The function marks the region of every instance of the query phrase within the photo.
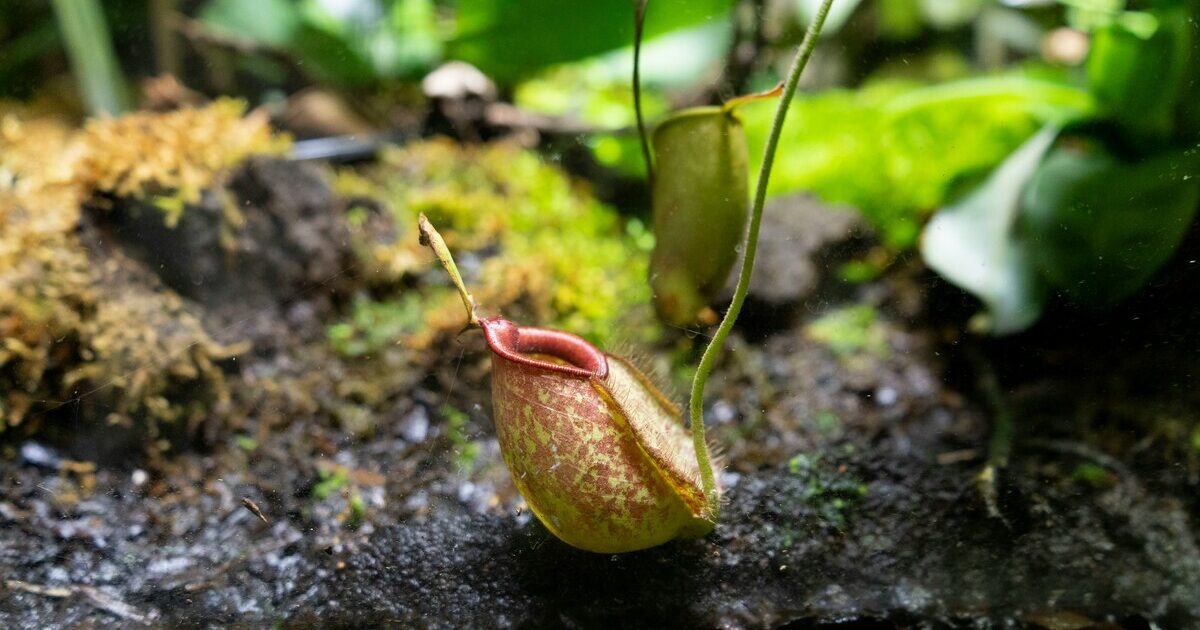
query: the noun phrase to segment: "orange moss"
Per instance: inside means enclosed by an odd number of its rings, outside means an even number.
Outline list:
[[[244,105],[226,99],[202,108],[163,113],[142,112],[115,119],[90,121],[82,131],[71,128],[66,121],[18,106],[0,104],[0,394],[0,431],[37,417],[84,386],[105,387],[96,393],[112,411],[108,421],[198,419],[194,407],[184,409],[182,398],[200,398],[217,411],[229,398],[221,373],[211,362],[232,351],[215,343],[176,294],[158,285],[152,275],[113,251],[91,256],[79,238],[80,205],[97,192],[125,195],[173,194],[184,203],[198,199],[201,189],[218,184],[226,172],[250,154],[286,150],[287,140],[272,135],[262,115],[242,116]]]
[[[168,112],[137,112],[113,119],[95,119],[88,122],[79,136],[80,154],[75,166],[75,180],[89,189],[135,198],[172,192],[185,203],[198,202],[201,191],[216,184],[226,172],[252,154],[283,154],[289,149],[288,138],[272,134],[265,113],[255,111],[245,116],[245,103],[231,99],[220,99],[202,108],[186,108]]]

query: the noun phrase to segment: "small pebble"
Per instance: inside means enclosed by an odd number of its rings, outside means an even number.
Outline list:
[[[29,441],[23,444],[20,449],[20,455],[23,462],[30,465],[51,469],[58,469],[61,464],[61,457],[51,449],[44,446],[36,442]]]
[[[715,422],[722,424],[729,423],[735,420],[737,415],[736,408],[727,401],[722,400],[715,402],[711,410],[711,416]]]
[[[401,436],[407,441],[411,443],[418,443],[424,441],[428,436],[430,423],[428,413],[424,406],[420,405],[416,405],[401,421],[399,427]]]
[[[741,474],[731,471],[722,471],[720,477],[721,485],[724,490],[727,490],[737,486],[741,478]]]

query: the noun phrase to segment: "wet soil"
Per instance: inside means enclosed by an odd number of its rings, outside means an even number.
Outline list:
[[[85,462],[70,441],[31,435],[0,444],[0,627],[222,626],[353,627],[384,625],[443,627],[727,626],[732,627],[1193,627],[1200,624],[1200,536],[1196,446],[1190,443],[1198,414],[1195,302],[1192,240],[1146,295],[1109,314],[1059,310],[1031,333],[1003,340],[979,340],[959,333],[972,305],[911,260],[896,260],[878,280],[855,285],[835,280],[844,252],[863,247],[861,225],[840,214],[806,234],[827,234],[820,242],[798,241],[803,225],[778,217],[760,274],[814,274],[805,291],[759,291],[709,388],[705,420],[726,452],[727,505],[712,536],[615,557],[581,552],[558,542],[524,509],[507,476],[491,431],[485,353],[480,339],[467,335],[425,374],[401,375],[367,433],[334,418],[324,393],[360,370],[316,350],[316,333],[341,306],[338,288],[322,284],[344,252],[336,239],[314,241],[301,222],[320,233],[339,222],[341,207],[311,170],[277,162],[254,165],[233,181],[245,215],[275,217],[255,243],[270,252],[238,259],[274,261],[230,275],[226,261],[212,261],[206,276],[244,283],[236,294],[184,293],[216,338],[247,320],[276,326],[252,352],[224,366],[231,381],[256,394],[244,415],[211,440],[156,456]],[[998,475],[994,502],[979,485],[994,419],[1014,418],[1012,463]],[[842,308],[871,306],[862,344],[838,351],[814,324]],[[267,390],[279,383],[306,383],[315,403]],[[456,428],[442,406],[450,399],[469,416]],[[162,256],[187,252],[190,226]],[[149,270],[156,255],[125,245]],[[775,214],[812,201],[795,199],[772,206]],[[84,424],[67,405],[55,420]],[[247,319],[271,302],[270,319]],[[246,313],[220,314],[233,303],[246,305]]]

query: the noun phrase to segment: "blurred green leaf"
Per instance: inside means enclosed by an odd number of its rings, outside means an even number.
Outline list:
[[[929,24],[938,29],[948,29],[960,27],[972,21],[988,3],[983,0],[920,0],[919,4],[924,18]]]
[[[378,0],[302,0],[303,17],[307,24],[341,42],[344,49],[357,60],[354,65],[369,67],[374,79],[383,79],[418,76],[430,70],[441,57],[441,38],[437,28],[434,0],[391,0],[385,3]],[[352,69],[356,75],[341,82],[345,84],[362,83],[364,78],[360,75],[362,67]],[[298,52],[305,52],[301,46]]]
[[[555,67],[519,84],[513,92],[514,102],[524,110],[565,117],[587,123],[599,129],[619,129],[631,127],[635,121],[631,86],[627,65],[619,80],[610,75],[607,65],[598,61],[593,62],[566,64]],[[633,134],[611,133],[591,133],[582,138],[598,162],[627,176],[640,178],[645,176],[645,165],[638,137]],[[670,109],[665,99],[657,92],[643,89],[642,98],[643,110],[650,120],[665,113]]]
[[[304,21],[310,25],[343,38],[350,38],[383,21],[386,15],[382,0],[293,0],[298,2]]]
[[[384,76],[407,76],[422,73],[433,67],[442,56],[443,44],[437,28],[435,8],[432,0],[400,0],[393,4],[390,19],[390,29],[379,38],[373,48],[376,66]]]
[[[1184,7],[1156,13],[1157,26],[1150,35],[1136,31],[1123,21],[1114,21],[1095,33],[1087,64],[1087,74],[1092,90],[1096,94],[1105,114],[1128,130],[1137,144],[1142,145],[1166,139],[1172,131],[1174,111],[1179,99],[1192,43],[1190,16]]]
[[[1125,7],[1125,0],[1059,0],[1059,3],[1067,7],[1065,15],[1066,21],[1070,27],[1087,32],[1105,27],[1112,23]]]
[[[619,130],[635,125],[630,75],[632,52],[624,48],[582,62],[559,64],[518,83],[513,92],[513,100],[521,109],[579,120],[601,129]],[[668,103],[661,90],[670,87],[688,89],[710,76],[710,72],[722,62],[721,54],[730,39],[729,22],[723,22],[675,31],[645,45],[642,51],[642,107],[649,121],[669,112]],[[614,134],[592,133],[582,139],[598,162],[629,177],[645,178],[645,165],[638,136],[619,132]]]
[[[1197,151],[1169,153],[1134,163],[1124,162],[1103,151],[1063,147],[1051,152],[1025,191],[1021,220],[1034,262],[1042,276],[1080,303],[1098,306],[1111,305],[1135,292],[1169,259],[1190,226],[1200,200],[1200,155]]]
[[[632,44],[633,4],[630,0],[589,0],[585,2],[563,2],[559,0],[459,0],[456,35],[449,45],[449,56],[469,62],[499,80],[508,82],[550,65],[584,58]],[[724,20],[734,0],[654,0],[647,11],[645,36],[649,39],[667,32],[706,21]]]
[[[32,86],[25,83],[39,57],[55,49],[61,44],[56,24],[46,21],[4,43],[4,54],[0,56],[0,94],[8,95],[30,89]],[[0,29],[7,25],[0,24]]]
[[[921,16],[921,11],[917,0],[877,0],[879,30],[882,37],[895,40],[906,40],[911,39],[919,35],[922,27]]]
[[[1041,314],[1045,297],[1044,287],[1038,277],[1028,245],[1015,234],[1022,189],[1059,133],[1057,128],[1048,125],[1003,162],[979,188],[961,201],[941,209],[926,226],[921,245],[921,253],[927,265],[951,282],[977,296],[986,306],[987,314],[979,327],[997,334],[1017,332],[1031,325]]]
[[[1016,75],[1001,75],[926,86],[911,81],[874,82],[854,91],[834,90],[797,99],[784,130],[769,190],[772,195],[809,190],[829,202],[854,205],[875,225],[889,245],[903,249],[913,245],[925,216],[965,186],[984,176],[1046,123],[1059,123],[1084,116],[1092,109],[1089,93],[1059,81]],[[760,156],[773,111],[762,105],[750,105],[742,109],[752,156]]]
[[[302,22],[299,10],[296,4],[288,0],[258,0],[254,2],[247,2],[243,0],[210,0],[199,13],[199,19],[213,29],[234,36],[251,40],[258,43],[281,48],[289,46],[299,30]]]
[[[617,129],[634,125],[635,119],[628,67],[618,80],[611,77],[604,66],[593,63],[560,65],[519,84],[513,92],[514,103],[524,109],[549,115],[571,117],[601,128]],[[666,113],[669,109],[666,100],[656,92],[643,90],[642,107],[649,119]]]
[[[98,0],[54,0],[53,5],[74,76],[89,111],[92,115],[106,114],[117,117],[129,108],[129,97],[105,16]]]
[[[934,85],[898,96],[886,104],[885,111],[894,123],[908,116],[920,115],[923,110],[931,110],[978,106],[1009,110],[1029,115],[1044,123],[1063,124],[1089,115],[1095,108],[1094,99],[1088,92],[1066,83],[1016,75],[998,75],[970,78]]]
[[[375,69],[366,58],[346,40],[324,30],[304,24],[293,38],[293,50],[299,57],[305,68],[319,80],[338,85],[359,85],[371,82],[377,78]]]
[[[319,0],[267,0],[252,3],[239,0],[212,0],[201,10],[200,19],[214,29],[288,52],[314,77],[324,82],[344,86],[358,85],[389,78],[417,76],[429,70],[441,58],[442,44],[437,28],[433,0],[396,0],[385,5],[375,0],[336,3]]]

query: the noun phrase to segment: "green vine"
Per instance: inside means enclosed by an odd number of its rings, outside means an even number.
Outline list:
[[[705,350],[694,377],[690,398],[690,412],[693,440],[710,520],[716,521],[719,513],[719,500],[704,428],[702,403],[705,386],[727,337],[740,313],[750,285],[768,182],[780,137],[790,103],[796,91],[799,79],[812,54],[832,0],[824,0],[807,30],[794,59],[784,86],[765,148],[756,188],[745,246],[745,255],[732,301],[711,341]]]
[[[634,106],[637,126],[649,187],[653,189],[655,176],[653,160],[650,151],[641,103],[640,66],[641,45],[644,33],[644,23],[648,0],[635,0],[635,20],[632,85]]]

